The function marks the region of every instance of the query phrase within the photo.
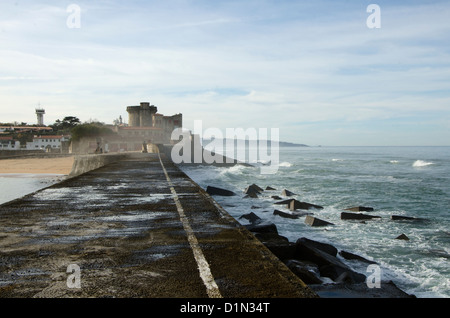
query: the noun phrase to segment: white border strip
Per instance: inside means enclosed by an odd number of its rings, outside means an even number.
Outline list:
[[[222,296],[212,274],[208,263],[200,247],[197,239],[193,231],[185,214],[182,206],[180,202],[177,194],[175,190],[172,182],[166,170],[162,161],[159,152],[158,156],[163,170],[170,187],[171,192],[174,200],[184,229],[187,234],[188,241],[193,251],[194,257],[197,263],[201,278],[206,286],[208,296],[211,298],[222,298]]]

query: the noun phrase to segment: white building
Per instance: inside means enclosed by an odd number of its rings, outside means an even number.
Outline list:
[[[12,136],[0,136],[0,150],[20,150],[20,142],[15,140],[13,140]]]
[[[68,136],[47,135],[49,136],[34,136],[33,141],[31,142],[27,142],[26,149],[29,150],[41,150],[56,149],[60,149],[63,141],[67,141],[71,138]]]

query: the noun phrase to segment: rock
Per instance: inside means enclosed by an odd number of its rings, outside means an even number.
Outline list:
[[[262,239],[260,235],[277,235],[272,233],[255,233],[255,235],[277,258],[284,262],[286,260],[294,258],[296,251],[296,247],[295,243],[289,242],[287,239],[283,241],[282,237],[278,238],[274,237],[272,239],[264,237]]]
[[[206,190],[207,193],[211,195],[228,196],[234,196],[237,195],[233,192],[225,189],[209,186],[208,186]]]
[[[265,190],[269,190],[268,191],[272,190],[276,190],[276,189],[269,186],[267,186]]]
[[[321,276],[328,277],[337,283],[341,282],[352,283],[356,283],[365,282],[366,276],[362,274],[356,272],[347,267],[343,267],[339,265],[331,264],[319,267]]]
[[[409,238],[404,234],[402,234],[400,235],[394,239],[403,240],[407,240],[408,242]]]
[[[296,195],[296,194],[288,190],[284,189],[281,194],[283,196],[289,196],[287,197],[291,196]]]
[[[286,199],[288,200],[284,200],[273,203],[277,205],[290,204],[291,200],[292,201],[296,199]]]
[[[289,202],[288,207],[291,211],[294,211],[298,209],[308,210],[313,208],[318,209],[323,209],[323,207],[318,205],[311,204],[306,202],[301,202],[297,200],[293,200]]]
[[[296,243],[297,248],[296,251],[296,255],[295,259],[304,260],[312,262],[316,264],[319,268],[321,276],[328,277],[335,281],[339,278],[341,281],[345,276],[345,280],[352,283],[359,282],[363,282],[366,280],[366,276],[362,274],[355,272],[337,258],[336,257],[325,252],[308,244],[304,244],[302,241],[298,240]]]
[[[306,284],[320,284],[323,282],[320,278],[320,273],[318,268],[316,264],[295,260],[288,260],[285,264],[290,270]]]
[[[337,283],[342,283],[351,284],[352,282],[352,278],[349,272],[344,271],[338,276],[333,280]],[[328,271],[328,266],[327,269]],[[325,270],[324,268],[323,271]]]
[[[251,212],[247,214],[245,214],[239,217],[239,219],[247,219],[250,223],[254,223],[261,222],[261,218],[256,215],[255,213]]]
[[[249,198],[258,198],[258,195],[264,190],[254,184],[252,184],[244,190],[244,193],[247,195],[243,198],[251,197]]]
[[[305,224],[315,227],[320,226],[322,226],[335,225],[331,223],[317,218],[310,215],[307,215],[305,219]]]
[[[376,216],[365,214],[360,213],[356,213],[342,212],[341,215],[341,219],[344,220],[366,220],[376,218],[381,218],[380,216]]]
[[[370,212],[375,210],[371,207],[358,206],[356,207],[352,207],[344,209],[344,210],[356,212]]]
[[[306,246],[316,248],[320,250],[333,256],[336,256],[338,251],[334,246],[330,244],[312,240],[305,237],[303,237],[297,240],[297,244],[302,244]]]
[[[365,263],[372,264],[377,264],[376,262],[368,260],[361,256],[348,252],[342,250],[342,251],[339,252],[339,255],[348,260],[357,260]]]
[[[262,188],[255,184],[253,184],[250,186],[249,187],[253,188],[259,192],[263,192],[264,190]]]
[[[264,190],[254,184],[248,187],[244,190],[244,193],[248,195],[260,194]]]
[[[346,283],[320,284],[311,284],[309,287],[313,289],[317,293],[320,298],[350,298],[354,299],[359,298],[384,298],[388,299],[393,298],[415,298],[415,296],[406,293],[400,289],[391,281],[381,281],[380,284],[381,288],[369,288],[365,282],[350,284]]]
[[[278,196],[273,196],[270,198],[277,200],[282,200],[282,198]]]
[[[256,222],[245,226],[249,231],[259,233],[273,233],[278,234],[277,228],[275,224],[267,221],[263,221],[259,222]]]
[[[391,220],[398,220],[415,221],[424,221],[427,219],[421,218],[412,217],[397,215],[392,215],[391,218]]]
[[[254,233],[255,237],[264,244],[276,244],[283,243],[281,244],[288,243],[289,243],[289,240],[287,238],[276,233],[272,233],[268,232],[266,233]]]
[[[274,210],[273,214],[276,215],[278,215],[285,218],[296,219],[297,219],[301,216],[299,215],[297,215],[284,212],[278,210]]]
[[[266,232],[268,233],[254,233],[254,236],[261,242],[277,257],[281,260],[289,259],[294,257],[296,250],[296,245],[290,242],[287,238],[276,233]]]

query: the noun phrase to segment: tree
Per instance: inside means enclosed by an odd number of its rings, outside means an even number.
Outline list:
[[[82,123],[81,122],[77,117],[71,116],[66,116],[68,117],[64,117],[64,118],[62,121],[62,125],[64,129],[67,128],[71,129],[72,128]]]
[[[86,124],[82,124],[78,125],[71,129],[71,133],[72,139],[73,141],[77,141],[84,137],[99,137],[111,135],[115,134],[112,130],[104,126],[99,124],[85,123]]]
[[[81,123],[80,119],[74,116],[65,116],[62,121],[58,119],[57,119],[53,125],[49,126],[52,127],[54,131],[63,131],[68,132],[73,128],[81,124]]]

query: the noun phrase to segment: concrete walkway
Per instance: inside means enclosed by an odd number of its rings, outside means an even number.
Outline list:
[[[0,297],[99,297],[240,298],[311,297],[317,296],[305,284],[294,275],[249,232],[237,222],[189,178],[168,160],[156,154],[141,154],[135,158],[122,160],[73,178],[25,197],[0,206]]]

